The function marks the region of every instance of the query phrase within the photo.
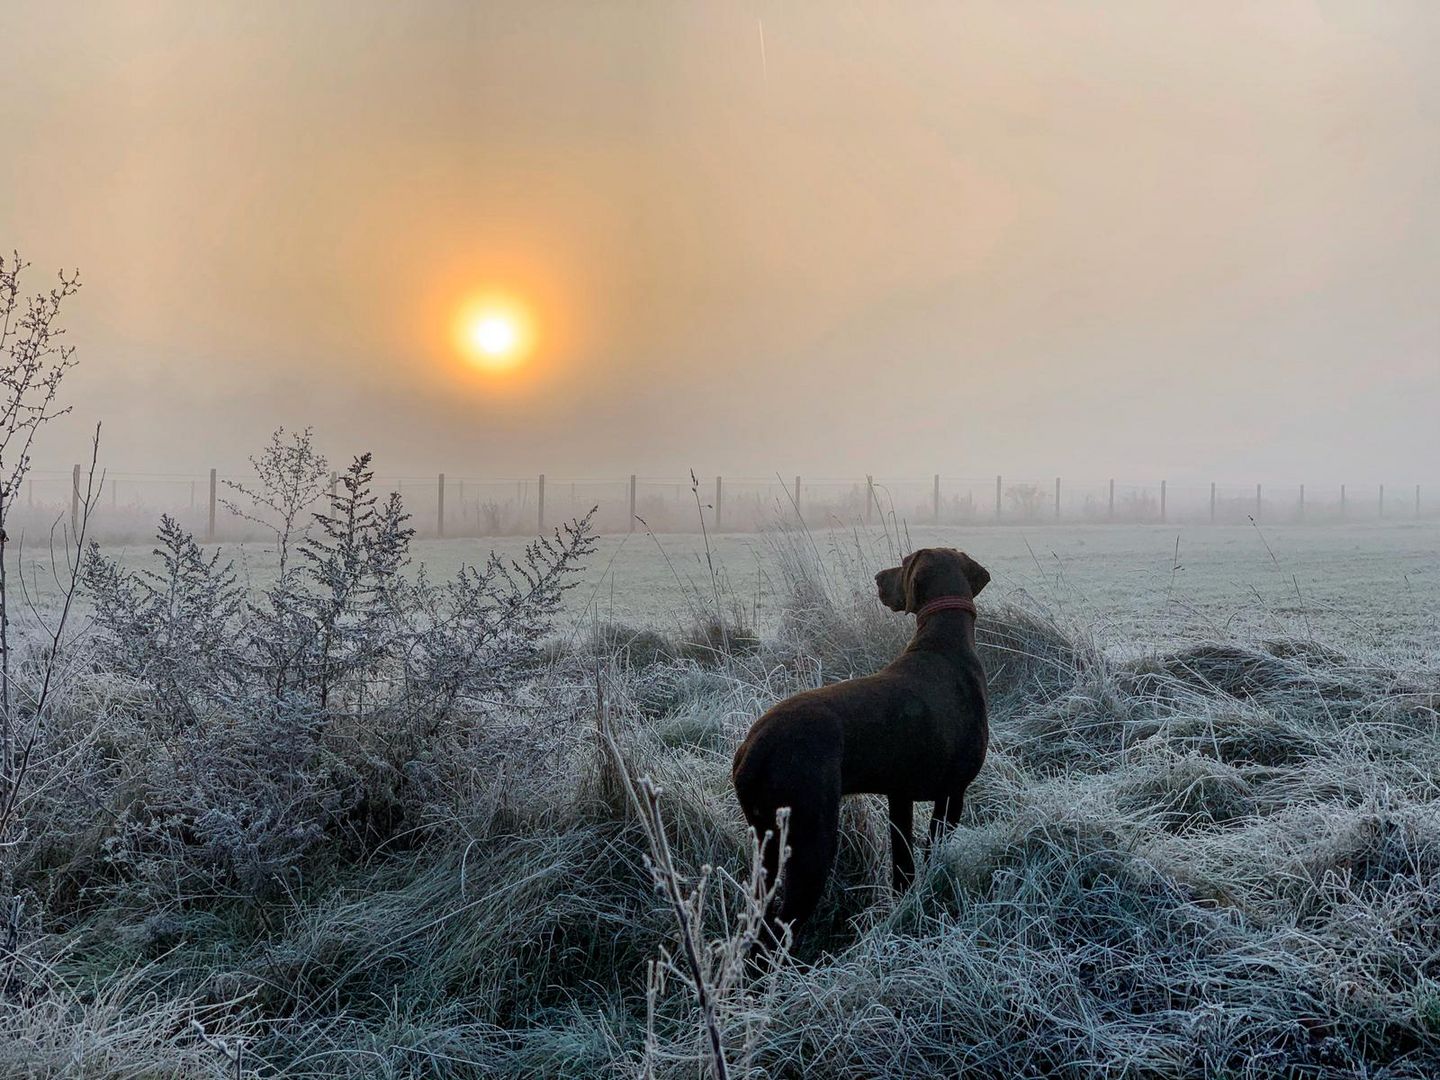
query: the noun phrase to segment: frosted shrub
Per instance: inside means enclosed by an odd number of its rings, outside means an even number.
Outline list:
[[[98,636],[96,658],[101,667],[148,687],[151,706],[171,719],[196,719],[198,711],[238,690],[237,674],[240,651],[234,637],[243,600],[231,563],[221,563],[218,551],[208,558],[192,536],[167,514],[161,520],[154,554],[161,568],[127,575],[92,543],[82,570],[82,583],[95,605],[97,622],[108,631]]]
[[[332,695],[361,682],[403,651],[405,613],[400,598],[399,572],[408,562],[409,542],[413,535],[398,494],[392,492],[382,504],[371,491],[370,454],[355,459],[330,497],[329,511],[314,514],[318,528],[303,539],[300,550],[304,562],[294,573],[284,572],[269,593],[267,606],[255,609],[252,636],[257,651],[266,658],[261,666],[282,694],[286,688],[311,698],[322,712],[329,706]]]
[[[204,551],[192,536],[167,516],[160,523],[156,568],[130,573],[91,544],[82,581],[94,604],[98,661],[133,685],[131,737],[149,746],[142,775],[112,779],[125,785],[124,805],[104,848],[111,864],[124,864],[126,875],[199,889],[236,885],[259,892],[275,883],[328,836],[364,849],[385,838],[416,812],[445,753],[436,740],[451,710],[510,695],[533,662],[566,589],[593,546],[589,516],[533,543],[510,564],[495,556],[440,583],[422,572],[405,576],[412,530],[398,494],[382,499],[373,492],[369,454],[356,458],[308,525],[286,520],[277,546],[278,578],[262,595],[247,601],[231,563]],[[304,478],[258,466],[258,505],[291,507]],[[277,459],[314,477],[314,458],[294,453]],[[295,558],[284,558],[293,537]]]

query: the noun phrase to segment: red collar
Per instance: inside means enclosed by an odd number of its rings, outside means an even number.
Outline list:
[[[972,599],[955,595],[941,597],[931,601],[922,606],[916,613],[917,621],[917,628],[928,616],[944,610],[956,610],[968,612],[972,616],[978,616],[976,607]]]

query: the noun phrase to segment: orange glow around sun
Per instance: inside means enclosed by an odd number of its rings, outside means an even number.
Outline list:
[[[456,349],[475,367],[494,374],[509,372],[524,362],[534,348],[536,336],[532,318],[525,306],[508,297],[489,295],[471,298],[461,305],[454,320],[453,339]]]

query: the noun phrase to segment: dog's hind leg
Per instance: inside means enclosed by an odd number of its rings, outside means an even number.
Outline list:
[[[889,796],[890,837],[892,852],[892,885],[897,892],[904,892],[913,883],[915,871],[913,841],[913,803],[910,799],[897,796]]]
[[[797,794],[793,802],[789,828],[789,857],[785,867],[783,891],[778,916],[781,922],[799,923],[808,918],[815,910],[829,875],[837,851],[841,794],[840,773],[838,761],[816,773],[803,797]]]
[[[964,790],[936,800],[929,828],[929,843],[932,851],[948,830],[957,824],[962,813]]]

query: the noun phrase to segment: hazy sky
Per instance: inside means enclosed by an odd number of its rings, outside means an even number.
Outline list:
[[[1416,482],[1440,478],[1440,5],[1402,2],[770,3],[59,3],[6,2],[0,46],[0,248],[18,247],[39,272],[79,265],[86,285],[70,310],[75,420],[40,449],[61,465],[76,459],[79,426],[103,419],[113,468],[187,470],[236,464],[276,425],[316,425],[328,450],[374,449],[388,471],[576,475],[923,473]],[[535,356],[508,379],[478,372],[453,350],[449,328],[457,304],[479,288],[500,288],[529,305],[539,328]]]

